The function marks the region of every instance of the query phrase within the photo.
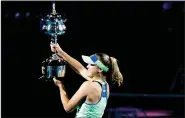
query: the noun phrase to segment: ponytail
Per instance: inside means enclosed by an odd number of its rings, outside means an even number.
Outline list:
[[[119,88],[122,84],[123,82],[123,77],[120,71],[118,66],[118,62],[116,58],[108,56],[107,54],[103,53],[97,53],[95,54],[102,63],[109,68],[109,71],[108,72],[104,72],[103,70],[103,74],[106,78],[107,80],[111,85],[111,83],[113,84],[117,84]]]
[[[112,57],[110,57],[111,65],[112,68],[110,74],[110,78],[111,78],[113,83],[118,85],[120,87],[122,85],[123,81],[123,77],[120,71],[118,66],[118,62],[116,58]]]

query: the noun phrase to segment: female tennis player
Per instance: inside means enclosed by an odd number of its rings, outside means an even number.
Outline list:
[[[76,114],[76,118],[101,118],[103,115],[106,107],[110,92],[109,85],[107,81],[112,80],[112,82],[117,84],[120,87],[123,82],[123,77],[119,69],[117,61],[114,57],[111,57],[106,54],[102,53],[96,53],[90,56],[81,55],[84,62],[88,64],[86,69],[79,61],[78,61],[66,53],[59,45],[60,44],[55,44],[51,42],[50,47],[51,45],[51,51],[54,52],[56,51],[58,56],[60,57],[70,64],[75,71],[88,81],[83,82],[79,89],[77,91],[72,97],[71,99],[69,98],[67,92],[66,94],[65,88],[62,82],[54,78],[54,82],[58,87],[60,91],[60,95],[63,106],[65,111],[69,113],[76,109],[77,110]],[[85,102],[82,102],[83,99],[85,99]]]

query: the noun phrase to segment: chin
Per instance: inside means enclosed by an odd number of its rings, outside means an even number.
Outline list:
[[[88,75],[87,76],[91,78],[93,76]]]
[[[92,78],[92,75],[91,74],[87,74],[88,77]]]

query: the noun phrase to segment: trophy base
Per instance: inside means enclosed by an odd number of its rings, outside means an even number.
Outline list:
[[[52,57],[47,58],[46,61],[43,61],[41,69],[42,73],[42,76],[38,79],[46,79],[44,80],[49,81],[53,80],[54,76],[56,79],[63,78],[65,75],[66,67],[66,63],[62,60],[59,59],[56,54],[53,54]]]

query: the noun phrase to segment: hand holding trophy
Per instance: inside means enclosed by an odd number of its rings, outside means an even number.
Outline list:
[[[57,36],[59,35],[63,35],[65,33],[66,27],[64,23],[66,22],[66,19],[62,19],[61,17],[62,16],[57,13],[56,12],[55,7],[55,3],[53,3],[52,6],[52,13],[51,13],[45,17],[41,19],[40,26],[40,30],[46,34],[47,35],[51,36],[51,42],[55,44],[57,44]],[[65,68],[66,62],[62,59],[61,59],[57,56],[56,51],[54,51],[51,57],[48,58],[41,63],[43,64],[41,70],[42,68],[42,76],[38,79],[46,79],[46,81],[52,81],[55,76],[56,80],[58,78],[64,77],[65,73]]]

